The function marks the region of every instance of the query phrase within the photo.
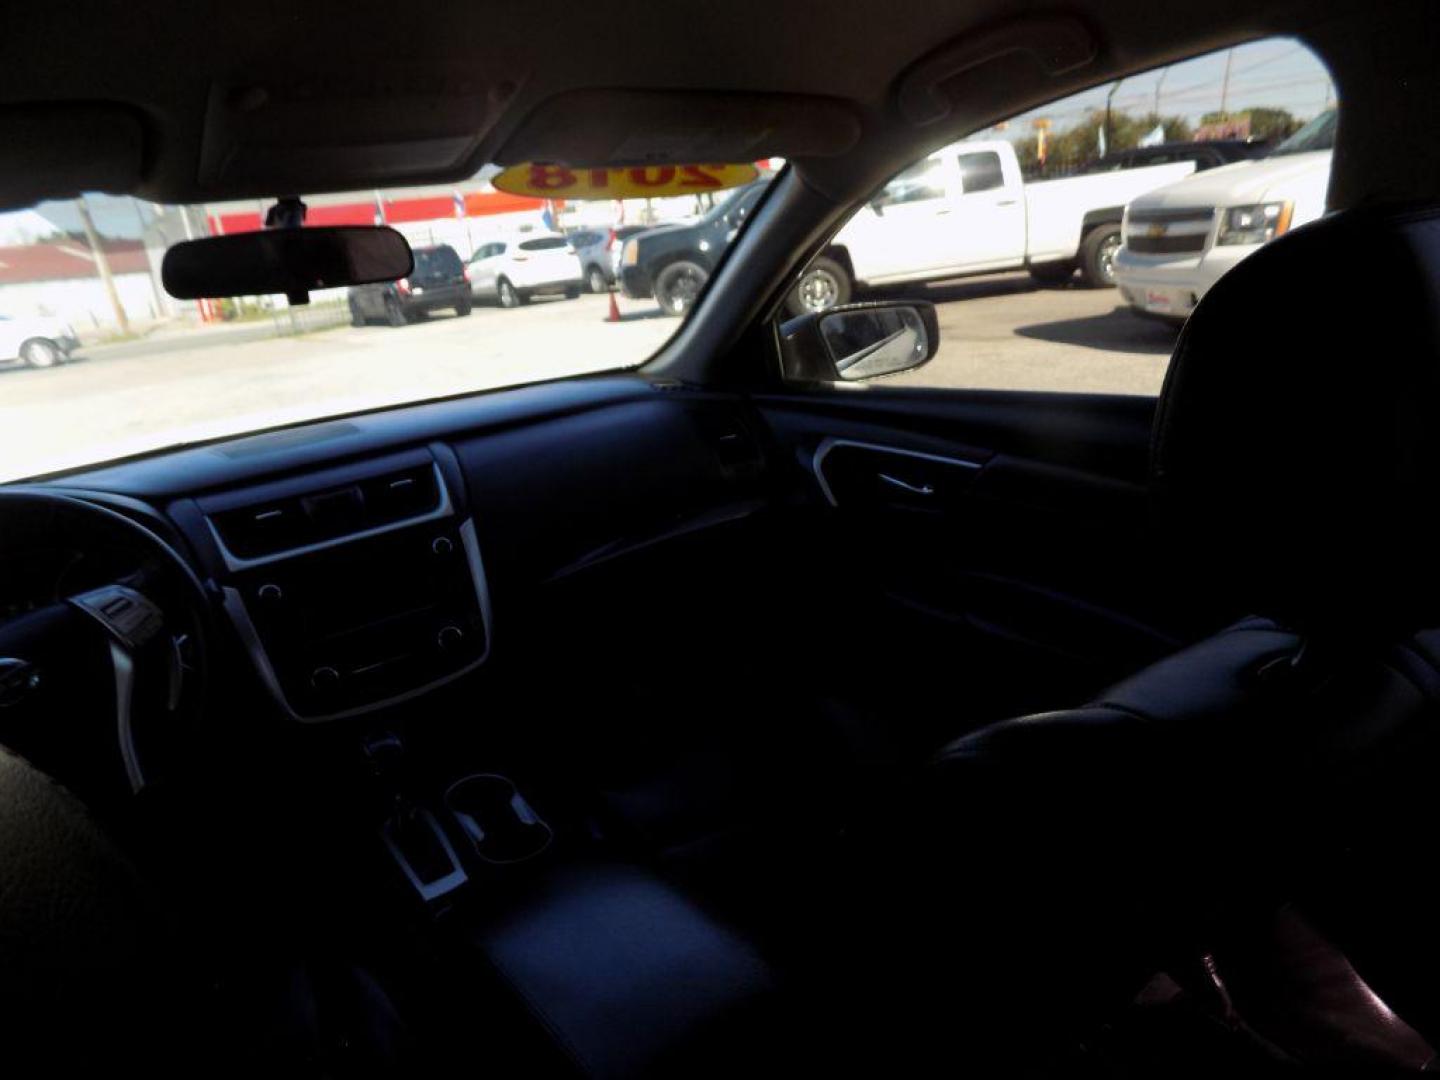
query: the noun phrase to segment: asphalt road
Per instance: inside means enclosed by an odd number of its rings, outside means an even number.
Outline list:
[[[170,445],[320,416],[642,363],[678,326],[649,302],[620,300],[622,322],[606,323],[607,298],[585,295],[579,299],[539,301],[513,312],[478,306],[467,319],[442,314],[408,327],[339,327],[293,337],[257,337],[258,329],[178,335],[85,350],[72,363],[52,369],[0,371],[0,479],[11,479]],[[923,295],[940,305],[941,350],[926,368],[890,380],[896,384],[1155,394],[1160,386],[1176,330],[1122,310],[1115,290],[1038,289],[1023,275],[1000,275],[926,287],[910,286],[884,295]]]
[[[883,295],[925,297],[937,304],[942,343],[936,357],[925,367],[886,381],[899,385],[1110,393],[1158,395],[1178,331],[1175,326],[1133,314],[1121,301],[1115,289],[1093,290],[1073,285],[1062,288],[1038,288],[1026,274],[1006,274],[923,287],[910,286]]]

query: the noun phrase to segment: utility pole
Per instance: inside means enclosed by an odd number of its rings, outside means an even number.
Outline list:
[[[1103,156],[1107,155],[1113,143],[1111,119],[1113,98],[1123,82],[1123,78],[1115,81],[1107,93],[1104,120],[1104,134],[1105,150]]]
[[[1222,94],[1220,111],[1223,119],[1228,117],[1228,93],[1234,49],[1227,50],[1226,60],[1222,84]]]
[[[85,197],[81,195],[74,200],[86,239],[94,260],[97,272],[101,280],[114,313],[121,334],[129,334],[129,321],[116,289],[106,254],[103,249],[93,223]]]
[[[1157,118],[1160,116],[1161,96],[1161,91],[1164,82],[1171,68],[1167,65],[1160,73],[1155,87],[1153,112]]]
[[[154,300],[152,317],[159,319],[165,312],[164,292],[155,271],[155,266],[151,260],[147,238],[153,221],[147,222],[138,199],[131,197],[130,201],[140,227],[140,240],[145,253]]]

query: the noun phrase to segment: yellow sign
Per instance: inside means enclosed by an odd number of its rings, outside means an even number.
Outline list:
[[[571,200],[606,200],[686,195],[718,191],[743,185],[759,177],[759,170],[752,164],[658,165],[626,167],[573,167],[561,165],[528,163],[509,167],[490,180],[496,190],[516,195]]]

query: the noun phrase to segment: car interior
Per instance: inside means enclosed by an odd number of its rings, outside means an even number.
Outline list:
[[[641,367],[361,412],[145,454],[0,486],[0,1035],[14,1075],[136,1070],[138,1075],[411,1076],[445,1068],[496,1076],[972,1075],[1067,1076],[1403,1075],[1440,1068],[1440,930],[1425,869],[1440,743],[1440,614],[1429,500],[1440,477],[1440,142],[1432,138],[1440,9],[1424,0],[1225,0],[1165,7],[1128,0],[906,0],[884,12],[859,2],[566,7],[439,2],[420,16],[332,3],[252,4],[10,5],[12,40],[67,44],[8,54],[0,73],[0,206],[102,190],[182,203],[461,180],[483,165],[785,161],[672,340]],[[844,379],[815,320],[783,309],[798,273],[852,213],[909,162],[1015,112],[1184,57],[1279,33],[1303,41],[1333,72],[1340,111],[1327,217],[1275,240],[1218,282],[1180,333],[1160,397],[903,387]],[[919,361],[935,351],[934,312],[919,300],[897,316]]]

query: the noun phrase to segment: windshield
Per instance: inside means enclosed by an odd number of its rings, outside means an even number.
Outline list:
[[[702,222],[708,224],[715,222],[730,213],[732,209],[754,202],[763,183],[741,187],[714,197],[714,205],[701,218]]]
[[[1333,149],[1337,119],[1337,111],[1331,110],[1317,116],[1276,147],[1268,156],[1276,156]]]
[[[184,240],[259,230],[272,199],[179,206],[97,194],[0,214],[0,481],[25,478],[191,443],[327,417],[573,375],[637,367],[670,339],[701,290],[686,291],[683,304],[661,303],[666,290],[694,284],[660,278],[659,256],[642,239],[653,226],[717,217],[754,185],[698,195],[577,201],[505,194],[490,183],[493,167],[462,184],[305,196],[307,225],[388,225],[405,235],[415,253],[415,269],[407,280],[379,285],[316,291],[307,305],[291,306],[284,296],[239,296],[210,301],[179,301],[164,293],[159,270],[167,248]],[[740,222],[689,256],[703,274],[713,269]],[[612,231],[638,245],[635,262],[622,265]]]

